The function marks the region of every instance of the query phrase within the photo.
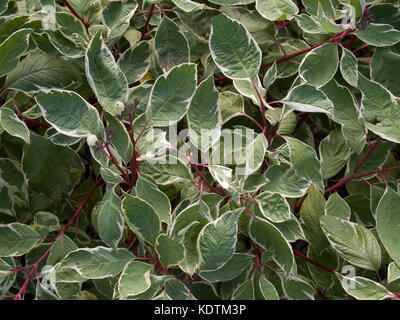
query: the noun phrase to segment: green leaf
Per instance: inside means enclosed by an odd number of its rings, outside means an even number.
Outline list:
[[[125,298],[138,295],[146,291],[150,288],[151,284],[150,276],[153,266],[143,262],[139,261],[132,261],[126,265],[118,281],[118,291],[121,298]]]
[[[212,283],[229,281],[235,278],[241,274],[243,270],[249,267],[250,263],[254,258],[253,256],[248,254],[236,253],[232,257],[225,265],[218,269],[214,271],[201,271],[199,275],[204,279]]]
[[[314,86],[319,87],[324,85],[330,81],[336,73],[339,61],[337,43],[329,42],[325,44],[314,49],[308,53],[304,58],[299,68],[299,76],[309,84]]]
[[[318,11],[318,7],[322,7],[324,13],[332,20],[335,16],[335,11],[331,1],[329,0],[302,0],[302,2],[306,10],[313,15],[317,15]]]
[[[288,94],[282,101],[282,102],[290,107],[295,110],[305,112],[316,112],[325,113],[329,115],[333,114],[334,107],[332,101],[328,99],[325,93],[318,89],[307,84],[297,86],[291,90]]]
[[[374,170],[381,169],[387,160],[391,150],[393,146],[393,143],[386,141],[381,141],[376,147],[374,151],[371,155],[367,157],[362,166],[358,169],[357,174],[362,174],[367,173]],[[346,174],[351,174],[352,171],[353,173],[358,163],[357,156],[355,153],[351,154],[346,172]],[[369,151],[369,148],[366,144],[359,154],[362,160],[366,156]],[[369,179],[375,175],[365,177]]]
[[[277,193],[276,194],[267,192],[263,192],[257,196],[259,206],[262,213],[265,217],[273,222],[277,223],[286,221],[286,220],[290,219],[290,209],[289,204],[283,196]]]
[[[229,91],[224,91],[220,93],[220,106],[222,121],[224,123],[236,116],[240,113],[244,113],[244,101],[242,96],[236,93]]]
[[[31,189],[43,194],[50,199],[59,202],[65,202],[65,195],[68,194],[79,180],[82,172],[85,170],[81,160],[75,152],[68,148],[55,145],[45,138],[31,133],[31,143],[24,146],[22,162],[23,169],[28,180],[28,184]]]
[[[118,182],[123,181],[123,179],[120,173],[117,168],[114,167],[108,168],[101,167],[100,169],[100,173],[102,177],[105,182],[113,184]]]
[[[177,7],[185,12],[190,12],[200,10],[204,7],[204,4],[201,4],[193,1],[187,0],[172,0],[172,1]]]
[[[196,88],[196,64],[183,64],[173,68],[166,73],[158,77],[152,89],[151,96],[146,111],[146,120],[150,122],[153,126],[169,126],[179,121],[186,113],[188,109],[190,100]]]
[[[345,138],[351,148],[354,152],[359,153],[365,144],[365,132],[366,130],[364,122],[361,116],[360,112],[350,91],[347,87],[339,85],[335,80],[333,80],[323,87],[321,89],[331,101],[335,101],[335,105],[333,114],[334,120],[342,125],[342,131]]]
[[[7,0],[3,1],[2,2],[0,5],[0,14],[2,14],[7,11],[8,5],[9,5],[9,1]]]
[[[362,93],[362,114],[368,122],[367,125],[368,129],[372,131],[376,134],[388,140],[398,143],[400,143],[400,118],[396,111],[398,108],[398,100],[384,87],[378,83],[370,80],[361,74],[359,76],[359,86]],[[376,124],[372,124],[371,122],[376,122]]]
[[[28,47],[28,45],[30,30],[28,29],[22,29],[15,32],[8,37],[0,46],[0,77],[5,75],[12,71],[16,67],[20,57],[25,51]]]
[[[171,205],[169,200],[167,196],[161,191],[159,189],[156,185],[149,181],[141,177],[137,181],[135,188],[136,195],[141,199],[145,201],[151,205],[154,209],[160,220],[169,224],[171,224]]]
[[[277,65],[276,63],[272,63],[274,64],[268,69],[263,78],[263,86],[267,89],[274,83],[277,78],[278,72]]]
[[[66,271],[71,270],[76,272],[85,279],[102,279],[116,275],[121,272],[125,265],[134,258],[133,254],[129,251],[125,249],[114,249],[103,247],[97,247],[93,248],[82,248],[69,252],[60,263],[57,268],[58,271]]]
[[[187,207],[179,213],[174,220],[170,233],[173,236],[181,236],[186,230],[190,226],[195,223],[199,223],[202,227],[208,223],[212,221],[211,215],[210,214],[210,210],[208,206],[205,202],[197,202]]]
[[[149,42],[145,41],[141,41],[135,46],[125,51],[122,56],[118,60],[118,65],[127,78],[128,84],[132,84],[140,80],[145,76],[149,69],[150,65],[150,49]]]
[[[261,51],[257,44],[243,24],[223,14],[212,19],[212,23],[209,44],[212,57],[218,67],[224,75],[233,79],[253,79],[257,77],[261,63]]]
[[[113,248],[117,248],[118,244],[122,237],[124,229],[124,220],[123,216],[121,212],[121,202],[120,198],[116,195],[114,189],[109,189],[104,195],[102,200],[100,212],[97,219],[97,225],[100,238],[108,245]]]
[[[302,204],[300,212],[301,221],[301,225],[307,240],[309,243],[311,249],[318,253],[325,249],[329,244],[322,229],[321,228],[320,219],[324,214],[326,203],[325,199],[321,192],[312,184],[307,195],[307,196]]]
[[[381,47],[392,46],[400,41],[400,31],[395,29],[390,25],[386,24],[370,23],[364,30],[359,29],[354,33],[359,39],[366,43],[374,46]]]
[[[40,212],[35,213],[34,220],[34,224],[41,225],[46,227],[50,230],[52,231],[57,230],[60,228],[59,218],[54,214],[50,212],[38,211]]]
[[[200,263],[200,255],[199,251],[197,247],[197,241],[199,234],[202,229],[204,224],[200,222],[194,221],[196,222],[191,222],[183,235],[182,243],[185,249],[184,254],[184,260],[178,266],[185,272],[190,275],[194,274],[198,268]]]
[[[388,266],[388,281],[389,283],[397,280],[400,279],[400,268],[395,262],[391,262]]]
[[[262,190],[274,193],[278,193],[285,197],[294,198],[304,195],[308,188],[311,183],[305,179],[298,176],[292,166],[285,164],[279,165],[273,165],[266,171],[265,176],[269,181],[266,185],[262,187]]]
[[[321,162],[321,166],[322,178],[325,180],[333,177],[340,172],[341,169],[345,166],[348,159],[350,155],[350,149],[340,129],[335,130],[331,131],[331,133],[321,141],[319,147],[319,151]]]
[[[84,37],[82,38],[87,39],[87,34],[85,28],[83,24],[77,17],[72,14],[68,12],[57,12],[56,15],[56,22],[57,26],[63,35],[70,39],[70,40],[75,41],[77,40],[79,36]]]
[[[108,124],[108,128],[112,128],[113,132],[111,137],[111,141],[116,151],[125,163],[129,163],[131,159],[133,152],[133,147],[130,136],[126,128],[116,117],[112,115],[107,112],[104,112],[104,117]]]
[[[399,267],[400,265],[400,252],[398,244],[400,237],[400,217],[398,214],[398,210],[400,202],[400,195],[392,189],[388,187],[380,201],[376,210],[376,225],[379,237],[390,256],[394,260]]]
[[[128,98],[128,83],[124,74],[116,63],[112,54],[101,38],[101,33],[98,31],[91,41],[87,50],[85,58],[85,67],[87,79],[90,86],[96,95],[99,102],[106,111],[112,114],[116,115],[120,114],[122,110],[118,107],[118,103],[125,103]]]
[[[256,1],[254,0],[213,0],[209,2],[220,5],[232,6],[235,5],[248,4],[250,4]]]
[[[282,281],[283,283],[283,289],[286,296],[291,300],[314,300],[313,296],[315,291],[313,287],[305,281],[299,278],[290,277]]]
[[[372,57],[371,64],[371,79],[376,82],[381,84],[396,96],[400,96],[400,83],[398,77],[395,77],[394,74],[400,71],[400,55],[394,52],[393,52],[391,48],[376,48]]]
[[[289,0],[257,0],[256,5],[257,10],[265,19],[273,21],[285,20],[289,20],[293,18],[298,12],[298,8],[296,4]]]
[[[259,287],[262,294],[265,300],[279,300],[279,296],[275,288],[271,282],[267,280],[265,276],[264,275],[259,278]]]
[[[325,215],[321,217],[321,225],[331,245],[336,249],[340,256],[352,264],[370,270],[378,270],[381,263],[381,251],[378,242],[373,234],[364,226],[354,223],[332,216]]]
[[[64,234],[64,235],[60,236],[54,243],[52,248],[47,259],[47,264],[50,265],[54,265],[61,261],[69,252],[73,251],[78,249],[78,247],[69,237]]]
[[[249,137],[254,136],[256,137],[250,140],[253,140],[240,150],[237,149],[238,153],[235,157],[236,168],[235,169],[235,174],[238,176],[247,176],[257,171],[261,166],[264,160],[265,155],[268,147],[268,142],[264,134],[260,134],[256,135],[249,133]]]
[[[351,209],[347,203],[344,199],[340,197],[338,193],[333,193],[329,196],[328,200],[325,205],[325,214],[329,216],[334,216],[344,220],[350,220],[351,213]]]
[[[354,18],[357,18],[362,15],[365,6],[365,2],[361,0],[349,0],[351,6],[353,11],[353,14]]]
[[[344,20],[342,24],[338,24],[333,20],[335,19],[330,19],[325,13],[323,7],[321,6],[321,2],[319,2],[318,5],[318,11],[317,13],[318,21],[321,26],[324,30],[325,31],[329,33],[338,34],[343,31],[347,28],[349,28],[350,27],[344,23],[346,23]]]
[[[289,152],[291,161],[293,165],[294,169],[298,176],[308,180],[317,184],[321,182],[322,178],[321,165],[317,156],[316,152],[313,148],[301,141],[297,139],[285,136],[285,140],[287,141],[289,148]]]
[[[304,31],[311,34],[318,34],[325,33],[325,31],[321,26],[315,19],[316,18],[306,14],[301,14],[296,16],[296,21],[300,28]]]
[[[0,257],[10,257],[19,256],[23,255],[31,250],[34,246],[34,245],[40,241],[40,235],[30,227],[26,225],[19,223],[15,222],[10,224],[0,224]]]
[[[143,239],[151,244],[154,244],[161,230],[161,225],[160,220],[153,208],[148,203],[141,199],[130,195],[126,195],[122,202],[122,211],[125,217],[127,224],[132,231],[139,237]]]
[[[62,89],[80,81],[80,74],[74,65],[57,56],[37,52],[28,56],[18,64],[16,68],[11,71],[7,76],[5,84],[8,88],[24,92],[25,93],[36,93],[42,90],[53,89],[55,88]]]
[[[342,56],[340,62],[340,71],[344,79],[351,85],[355,87],[359,86],[358,85],[358,62],[356,58],[353,53],[349,50],[343,47],[342,48]]]
[[[233,211],[227,212],[216,220],[208,223],[201,231],[198,237],[197,247],[200,253],[200,269],[203,271],[211,271],[216,270],[224,266],[232,257],[234,253],[237,240],[237,222],[244,209],[240,208]]]
[[[137,2],[131,1],[125,1],[127,2],[119,1],[113,1],[109,2],[102,12],[103,20],[108,29],[108,38],[112,39],[120,36],[126,31],[129,26],[130,20],[133,16],[138,6]]]
[[[185,36],[177,24],[170,19],[166,17],[162,19],[161,23],[158,27],[155,37],[154,43],[155,49],[160,65],[164,72],[168,71],[172,68],[178,65],[190,62],[190,57],[189,44]]]
[[[178,265],[184,258],[184,248],[182,244],[176,240],[170,239],[166,234],[160,234],[157,238],[155,244],[155,249],[159,258],[160,262],[162,263],[164,267],[168,268],[172,266]]]
[[[177,181],[188,180],[192,179],[192,176],[187,166],[179,159],[171,156],[169,160],[163,161],[159,163],[150,163],[146,162],[141,165],[141,172],[149,175],[159,184],[163,185],[172,183]]]
[[[219,93],[214,84],[214,80],[211,75],[198,86],[190,102],[188,113],[189,136],[193,144],[200,150],[205,151],[219,139],[221,132],[221,114],[219,106]]]
[[[248,79],[242,80],[234,79],[233,82],[235,89],[243,96],[249,98],[251,98],[253,103],[259,106],[261,103],[258,95],[257,92],[259,93],[261,97],[264,97],[266,92],[266,88],[265,90],[262,85],[259,77],[257,77],[252,79],[253,83]],[[267,104],[264,98],[262,98],[262,100],[265,105]],[[253,88],[253,84],[254,82],[254,86]]]
[[[337,273],[337,276],[341,282],[344,290],[350,295],[359,300],[382,300],[386,298],[393,298],[393,297],[384,286],[376,282],[369,279],[357,276],[351,278],[342,276]]]
[[[254,288],[254,283],[252,278],[246,281],[242,284],[234,291],[232,295],[231,300],[254,300],[254,293],[255,295]]]
[[[8,133],[13,136],[20,138],[29,144],[30,142],[30,132],[28,128],[24,122],[18,118],[14,111],[10,109],[6,108],[2,108],[1,110],[0,108],[0,123],[3,129]]]
[[[8,291],[12,286],[17,276],[15,272],[10,272],[16,267],[14,259],[12,258],[1,258],[0,261],[0,294],[2,295],[6,295]]]
[[[64,55],[69,58],[73,59],[77,59],[83,57],[85,53],[83,46],[72,40],[66,37],[62,34],[60,30],[46,30],[46,32],[42,34],[42,39],[38,43],[45,41],[45,50],[42,46],[42,51],[55,55]],[[36,34],[32,34],[32,37],[36,40],[38,40],[38,36]]]
[[[282,233],[287,241],[292,242],[294,242],[298,240],[304,240],[305,236],[298,220],[292,213],[289,219],[283,222],[277,223],[273,223],[273,225],[279,229]]]
[[[51,90],[46,92],[41,92],[36,96],[36,100],[45,120],[49,123],[59,132],[65,135],[73,137],[88,137],[90,134],[95,135],[104,131],[103,124],[99,116],[98,110],[84,100],[80,95],[72,91]]]
[[[286,275],[290,274],[294,265],[294,258],[293,253],[291,247],[280,231],[274,226],[265,220],[258,218],[252,218],[249,227],[249,233],[251,238],[260,246],[270,254],[274,262],[283,270]]]

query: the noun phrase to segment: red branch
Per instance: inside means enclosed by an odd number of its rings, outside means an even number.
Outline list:
[[[290,55],[284,57],[271,62],[265,64],[260,67],[261,68],[266,68],[271,66],[275,63],[274,62],[278,63],[285,62],[305,53],[306,53],[329,42],[334,42],[338,41],[342,39],[348,34],[351,32],[348,30],[345,31],[340,33],[334,36],[327,40],[315,45],[299,51]]]
[[[12,102],[17,112],[17,114],[20,119],[25,122],[29,122],[38,126],[45,127],[43,128],[48,128],[52,127],[48,124],[46,123],[43,123],[39,121],[32,119],[30,119],[24,116],[19,109],[14,100],[12,100]]]
[[[172,12],[176,13],[177,12],[171,9],[158,9],[160,10],[156,10],[150,11],[152,10],[146,10],[140,11],[135,13],[134,15],[144,14],[145,13],[149,13],[153,12],[154,15],[154,13],[163,12]]]
[[[297,251],[293,249],[293,253],[299,257],[303,259],[309,263],[310,263],[320,268],[321,269],[326,271],[332,274],[335,274],[340,273],[330,268],[320,264],[317,262],[311,259]]]
[[[86,31],[88,31],[89,25],[90,27],[89,23],[84,20],[77,12],[72,6],[69,2],[68,0],[63,0],[64,4],[66,5],[73,15],[77,17],[83,24],[85,27]]]
[[[48,255],[51,251],[53,247],[56,240],[62,236],[79,216],[80,213],[88,202],[90,198],[102,181],[103,180],[99,177],[96,183],[90,190],[87,194],[85,198],[73,216],[63,228],[59,232],[55,238],[53,239],[51,244],[44,254],[32,265],[32,268],[25,281],[18,293],[14,298],[14,300],[19,300],[23,299],[25,292],[30,281],[32,277],[37,271],[39,265]]]
[[[375,144],[371,145],[367,153],[364,157],[356,166],[352,174],[349,176],[339,181],[331,187],[325,190],[325,193],[328,193],[342,186],[348,182],[352,180],[379,173],[381,173],[389,171],[398,170],[400,167],[398,166],[377,170],[371,171],[363,174],[357,175],[356,174],[363,165],[367,160],[372,153],[374,152],[381,141],[381,140],[380,136],[374,143]]]
[[[139,41],[143,40],[143,39],[145,36],[148,26],[150,22],[150,20],[154,12],[154,10],[155,4],[152,4],[150,8],[150,11],[144,26],[142,32],[141,37]]]

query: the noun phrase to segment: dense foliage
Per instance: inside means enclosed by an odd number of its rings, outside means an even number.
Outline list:
[[[0,299],[398,299],[400,295],[400,196],[399,192],[400,146],[400,3],[396,0],[213,0],[197,2],[190,0],[122,0],[0,0]]]

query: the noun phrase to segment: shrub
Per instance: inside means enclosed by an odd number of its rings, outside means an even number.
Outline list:
[[[2,1],[0,7],[0,97],[0,291],[1,299],[396,299],[400,297],[400,198],[398,187],[400,128],[400,26],[398,1],[220,0],[197,2],[189,0],[153,1],[65,0]]]

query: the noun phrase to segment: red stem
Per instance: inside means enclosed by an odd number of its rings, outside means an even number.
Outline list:
[[[285,62],[292,59],[293,58],[308,52],[329,42],[335,42],[342,39],[351,31],[347,30],[345,31],[340,33],[334,36],[327,40],[315,45],[287,56],[265,64],[260,67],[261,68],[266,68],[271,66],[275,63],[274,62],[278,63]]]
[[[14,100],[12,100],[12,102],[17,112],[19,118],[25,122],[27,121],[33,124],[46,128],[50,128],[51,126],[46,123],[42,123],[39,121],[32,119],[30,119],[24,116],[19,109]]]
[[[331,187],[325,190],[325,193],[328,193],[340,187],[355,178],[359,178],[377,173],[384,172],[384,171],[379,170],[373,171],[366,173],[357,176],[356,174],[366,161],[368,158],[374,151],[377,147],[381,141],[381,140],[380,136],[369,149],[367,153],[362,160],[358,163],[353,172],[350,176],[339,181]],[[387,168],[386,172],[387,171],[394,170],[397,168],[395,167],[391,168]]]
[[[148,16],[142,31],[141,37],[139,41],[143,40],[143,39],[145,36],[148,26],[150,22],[150,20],[154,12],[154,10],[155,4],[152,4],[150,8],[150,12]]]
[[[123,170],[114,157],[111,152],[106,142],[105,145],[106,149],[105,151],[103,146],[101,149],[103,152],[112,163],[113,163],[123,176],[126,183],[130,185],[131,185],[131,181],[129,175],[124,171]],[[107,153],[106,151],[107,149]],[[104,140],[103,141],[104,143]]]
[[[137,161],[136,156],[136,142],[134,136],[134,128],[133,124],[132,115],[133,114],[129,113],[130,131],[130,137],[133,147],[133,151],[132,156],[130,160],[131,173],[132,181],[132,186],[136,185],[136,182],[139,176],[139,170]]]
[[[84,20],[77,12],[72,6],[69,2],[68,0],[63,0],[64,4],[66,5],[73,15],[74,15],[82,22],[85,27],[86,31],[88,31],[89,25],[89,23],[84,21]]]
[[[32,277],[37,271],[39,265],[48,255],[51,251],[53,247],[56,240],[62,236],[78,217],[80,213],[83,209],[87,203],[94,192],[103,180],[99,176],[96,183],[90,190],[87,194],[85,198],[73,216],[67,223],[59,232],[56,236],[52,241],[51,245],[49,247],[41,257],[32,265],[32,269],[28,275],[24,283],[14,298],[14,300],[20,300],[23,296]]]
[[[293,253],[304,260],[320,268],[321,269],[326,271],[332,274],[335,274],[340,273],[330,268],[320,264],[317,262],[309,258],[298,251],[293,249]]]
[[[368,158],[375,150],[381,141],[382,140],[380,136],[369,149],[367,153],[361,161],[355,168],[353,173],[356,174],[362,166],[366,161]]]
[[[164,12],[172,12],[177,13],[174,10],[170,9],[161,9],[157,10],[153,10],[153,13]],[[149,13],[152,11],[150,10],[145,10],[137,12],[133,15],[145,14],[143,13]]]
[[[267,130],[267,124],[265,114],[265,110],[266,108],[259,91],[252,78],[251,77],[249,78],[254,90],[256,90],[255,91],[260,102],[260,110],[263,122],[263,126],[264,126],[263,130],[264,134]]]

